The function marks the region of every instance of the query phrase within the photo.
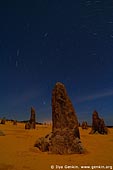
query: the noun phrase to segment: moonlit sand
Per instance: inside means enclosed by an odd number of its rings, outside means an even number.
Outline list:
[[[80,127],[80,131],[82,143],[86,150],[85,154],[60,155],[50,154],[46,152],[42,152],[40,151],[36,148],[34,146],[35,141],[40,137],[44,136],[49,133],[51,132],[51,125],[36,125],[36,129],[25,130],[25,124],[23,123],[19,123],[16,125],[14,125],[10,122],[6,122],[5,126],[0,124],[0,130],[4,132],[6,136],[0,136],[0,170],[51,170],[52,168],[57,169],[77,169],[76,167],[86,166],[90,166],[90,170],[92,165],[93,166],[109,166],[108,170],[109,169],[113,166],[113,128],[109,128],[109,134],[107,135],[102,135],[98,134],[92,135],[88,135],[91,130],[89,127],[88,130],[84,130]]]

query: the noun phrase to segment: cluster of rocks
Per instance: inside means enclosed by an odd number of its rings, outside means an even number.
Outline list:
[[[86,121],[83,121],[81,126],[83,130],[84,129],[88,129],[88,125]]]
[[[1,119],[1,124],[5,124],[6,120],[5,117]]]
[[[31,114],[30,119],[25,125],[25,129],[35,129],[36,127],[36,117],[35,110],[32,106],[31,108]]]
[[[5,116],[3,119],[2,117],[0,124],[3,124],[4,125],[6,121]],[[3,133],[0,129],[0,136],[5,136],[4,131]]]
[[[98,112],[95,110],[92,115],[92,129],[90,133],[91,134],[98,133],[103,134],[107,134],[108,132],[106,125],[105,127],[104,119],[100,118],[99,117]]]
[[[76,113],[73,106],[71,101],[68,96],[67,93],[65,86],[62,83],[58,82],[53,89],[52,94],[52,132],[44,137],[39,138],[36,142],[34,146],[39,148],[42,152],[47,152],[58,154],[65,154],[84,153],[84,151],[85,151],[80,140],[79,125]],[[103,134],[107,134],[108,132],[107,127],[106,127],[103,119],[99,117],[98,113],[96,110],[93,112],[92,119],[92,129],[90,133],[91,134],[98,133]],[[36,115],[35,110],[32,106],[31,108],[31,112],[30,119],[25,125],[25,129],[35,129],[36,127]],[[86,121],[83,121],[81,125],[82,129],[87,129],[88,125]],[[1,119],[1,124],[5,124],[5,118]],[[17,125],[17,121],[13,121],[13,125]],[[4,134],[1,130],[0,132],[0,136],[3,136]]]
[[[77,117],[75,111],[71,102],[68,96],[64,84],[57,82],[52,92],[52,132],[44,137],[41,138],[36,141],[35,146],[39,148],[42,151],[49,151],[50,153],[61,154],[84,153],[84,150],[80,140],[80,136]]]

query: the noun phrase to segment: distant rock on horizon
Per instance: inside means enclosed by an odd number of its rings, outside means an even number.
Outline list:
[[[17,120],[13,120],[13,125],[17,125]]]
[[[92,115],[92,129],[90,133],[91,134],[97,133],[104,134],[108,134],[108,131],[106,125],[105,127],[104,119],[100,118],[97,111],[95,110]]]
[[[35,129],[36,127],[36,115],[35,110],[32,106],[31,108],[31,112],[30,119],[27,123],[26,121],[25,128],[26,129]]]
[[[5,116],[4,118],[1,119],[1,124],[5,124],[6,120]]]
[[[83,130],[84,129],[88,129],[88,125],[86,121],[83,121],[81,126]]]
[[[36,125],[36,115],[35,110],[32,106],[31,109],[31,114],[30,121],[31,129],[35,129]]]

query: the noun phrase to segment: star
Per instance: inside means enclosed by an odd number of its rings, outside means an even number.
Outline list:
[[[47,31],[45,34],[44,32],[44,37],[47,37],[48,35]]]
[[[16,64],[15,64],[17,68],[18,66],[18,61],[16,59]]]
[[[92,34],[95,36],[98,34],[95,32]]]
[[[95,2],[95,3],[99,3],[102,2],[98,0],[96,1]]]
[[[91,5],[91,1],[86,1],[86,6],[90,6]]]
[[[30,30],[30,23],[26,23],[24,27],[24,32],[25,30],[28,34]]]
[[[19,56],[20,52],[19,48],[17,51],[17,58]]]
[[[43,101],[43,105],[47,104],[45,103],[47,102]]]
[[[113,21],[109,21],[108,24],[113,24]]]
[[[110,35],[111,38],[113,38],[113,35]]]
[[[40,63],[41,66],[43,64],[43,60],[41,59],[39,63]]]
[[[98,55],[96,53],[92,53],[93,57],[94,56]]]

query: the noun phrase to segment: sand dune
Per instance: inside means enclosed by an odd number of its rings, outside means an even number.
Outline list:
[[[35,130],[25,130],[24,127],[25,125],[21,123],[18,123],[18,126],[14,125],[13,126],[11,122],[6,122],[6,124],[4,125],[0,125],[0,130],[4,132],[6,136],[0,136],[0,170],[42,170],[61,169],[92,169],[95,167],[90,167],[93,166],[99,166],[94,169],[103,169],[102,165],[103,166],[108,166],[110,167],[105,167],[103,168],[110,169],[111,169],[113,165],[113,128],[109,129],[110,133],[107,135],[101,135],[97,134],[93,135],[89,135],[89,133],[91,129],[85,130],[80,129],[81,139],[83,145],[86,150],[86,154],[61,155],[56,155],[52,154],[44,153],[40,151],[36,148],[34,148],[34,144],[36,140],[40,137],[44,136],[50,132],[51,132],[51,126],[49,125],[37,125]],[[82,168],[82,166],[89,166],[89,168],[87,167]],[[50,166],[53,165],[52,167]]]

